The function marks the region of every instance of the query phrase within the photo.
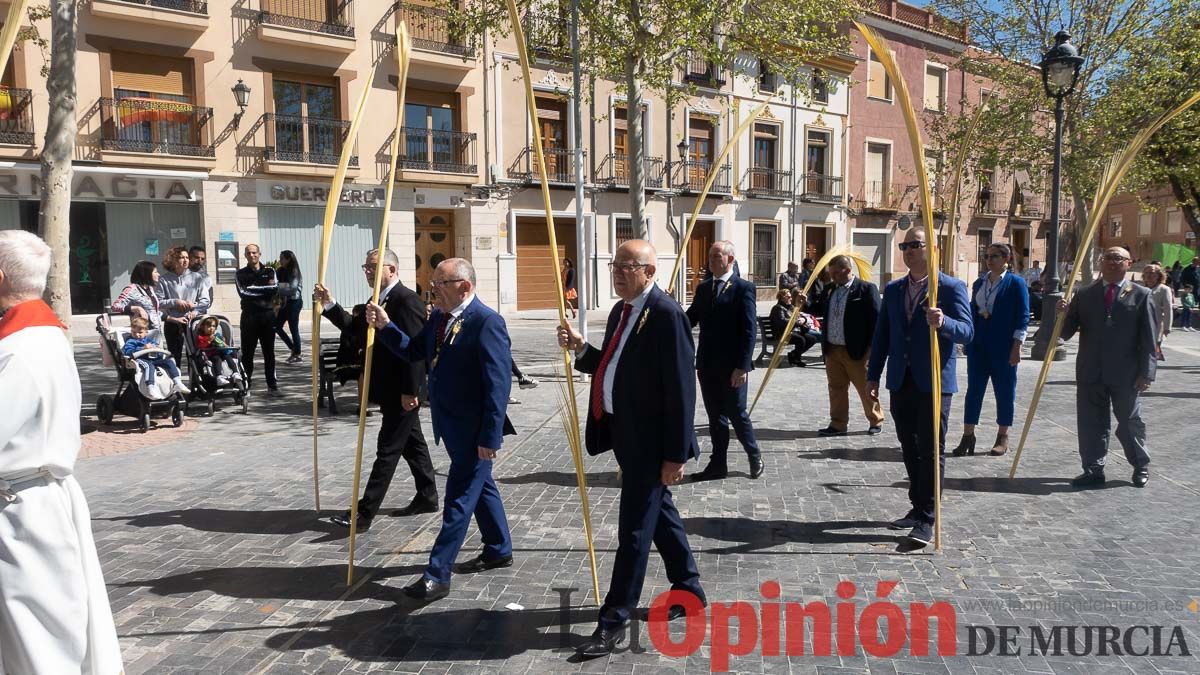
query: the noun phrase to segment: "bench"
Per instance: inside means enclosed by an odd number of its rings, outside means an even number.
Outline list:
[[[337,379],[336,374],[337,358],[340,339],[336,338],[322,338],[320,348],[320,365],[319,370],[320,376],[318,402],[319,407],[327,407],[331,415],[337,415],[338,411],[333,392],[333,386]]]
[[[766,358],[772,356],[778,341],[778,337],[775,334],[769,317],[757,317],[757,321],[760,332],[761,340],[761,351],[755,359],[756,365],[762,366]]]

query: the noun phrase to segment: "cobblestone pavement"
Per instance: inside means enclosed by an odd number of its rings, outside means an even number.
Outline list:
[[[521,319],[510,324],[518,361],[543,382],[538,389],[516,391],[521,404],[509,408],[520,435],[509,439],[495,468],[514,537],[514,567],[472,576],[455,576],[451,597],[422,608],[403,597],[400,588],[421,572],[440,517],[394,518],[385,510],[359,541],[355,584],[346,586],[347,540],[326,518],[348,505],[355,425],[349,414],[320,420],[322,515],[313,512],[307,366],[279,366],[285,397],[254,397],[250,415],[229,411],[143,434],[129,433],[133,420],[100,430],[85,418],[85,445],[99,454],[79,464],[129,673],[604,672],[622,673],[708,671],[721,651],[715,613],[700,650],[685,658],[664,657],[641,627],[636,650],[581,664],[568,649],[593,630],[595,611],[572,462],[558,420],[551,319]],[[855,603],[859,615],[876,600],[877,581],[898,582],[887,598],[910,616],[910,603],[949,602],[956,610],[958,643],[953,656],[910,656],[909,644],[893,659],[866,656],[861,646],[835,656],[772,656],[752,623],[729,631],[748,647],[727,666],[741,672],[1067,673],[1200,672],[1200,612],[1186,606],[1200,596],[1200,549],[1197,545],[1200,465],[1195,459],[1200,392],[1200,334],[1172,334],[1158,381],[1144,399],[1153,460],[1150,486],[1135,490],[1119,448],[1112,454],[1107,489],[1077,493],[1067,483],[1079,470],[1074,434],[1073,361],[1055,364],[1017,480],[1007,480],[1010,458],[947,458],[943,551],[906,552],[884,525],[907,510],[905,474],[890,421],[881,436],[867,436],[861,415],[852,415],[852,435],[818,439],[814,431],[828,423],[824,373],[818,364],[778,371],[754,419],[768,469],[762,480],[751,481],[738,461],[729,480],[674,488],[711,603],[762,602],[762,582],[778,581],[783,602]],[[1064,634],[1061,655],[1030,654],[1030,626],[1163,626],[1161,652],[1175,627],[1192,655],[1127,656],[1100,655],[1099,639],[1081,656],[1070,655]],[[602,588],[608,587],[617,525],[616,465],[610,455],[585,460]],[[1020,626],[1019,657],[968,656],[970,626]],[[79,339],[78,355],[88,403],[115,383],[112,373],[99,367],[94,340]],[[1027,360],[1021,365],[1018,419],[1023,419],[1039,365]],[[660,560],[652,554],[643,602],[668,589]],[[385,507],[403,507],[412,491],[402,466]],[[955,398],[948,435],[953,446],[961,430],[962,393]],[[982,446],[992,439],[990,398],[979,434]],[[1136,651],[1148,647],[1152,629],[1132,633]],[[443,449],[434,448],[435,466],[443,479],[448,463]],[[856,585],[849,601],[835,594],[842,580]],[[472,555],[480,544],[473,530],[462,555]],[[367,438],[372,441],[380,420],[372,416]],[[675,640],[683,640],[683,624],[671,628]]]

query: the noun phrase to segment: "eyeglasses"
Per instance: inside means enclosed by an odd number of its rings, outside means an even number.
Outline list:
[[[447,285],[452,283],[456,283],[461,282],[466,280],[464,279],[446,279],[444,280],[432,280],[430,283],[432,288],[439,288]]]
[[[365,264],[361,266],[361,267],[364,272],[372,273],[376,271],[376,264]],[[385,265],[385,267],[394,268],[394,266],[390,265]]]
[[[1103,260],[1113,262],[1121,262],[1130,261],[1131,258],[1118,255],[1102,255]]]
[[[898,244],[898,248],[902,251],[913,250],[924,248],[926,244],[922,241],[912,241],[910,242],[903,242]]]
[[[637,263],[615,263],[611,262],[607,264],[610,271],[619,271],[625,273],[629,273],[641,268],[649,267],[649,264]]]

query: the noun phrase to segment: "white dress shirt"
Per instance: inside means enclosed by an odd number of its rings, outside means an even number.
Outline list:
[[[613,414],[614,410],[613,401],[613,390],[618,363],[627,339],[641,319],[641,314],[647,301],[649,294],[654,286],[652,281],[638,297],[627,303],[633,306],[622,334],[613,338],[618,340],[617,346],[605,370],[603,384],[603,406],[606,413]],[[587,349],[586,343],[576,354],[581,356]]]
[[[855,278],[852,274],[847,282],[836,287],[831,295],[827,325],[823,326],[829,343],[835,345],[846,346],[844,315],[848,299],[849,287]]]

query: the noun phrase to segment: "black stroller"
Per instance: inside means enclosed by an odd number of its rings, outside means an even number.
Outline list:
[[[190,386],[192,393],[188,396],[189,401],[204,401],[207,405],[207,414],[211,416],[215,412],[217,398],[232,398],[234,405],[240,405],[244,414],[249,412],[249,392],[246,375],[240,360],[240,351],[235,342],[235,333],[229,320],[221,315],[208,314],[197,317],[188,322],[185,341],[185,352],[190,365]],[[199,331],[202,320],[216,318],[218,322],[218,332],[226,346],[223,350],[229,353],[208,354],[202,353],[198,346]]]
[[[150,398],[139,389],[138,374],[139,365],[123,353],[124,344],[130,333],[129,325],[119,326],[113,325],[113,318],[119,316],[128,319],[123,315],[102,314],[97,317],[96,328],[101,338],[103,362],[114,367],[118,375],[118,386],[115,394],[103,394],[97,398],[96,413],[100,422],[109,426],[117,413],[138,419],[142,433],[150,429],[152,416],[168,414],[174,427],[181,427],[186,411],[186,404],[178,393],[173,392],[162,398]],[[167,351],[159,349],[154,351],[169,355]]]

